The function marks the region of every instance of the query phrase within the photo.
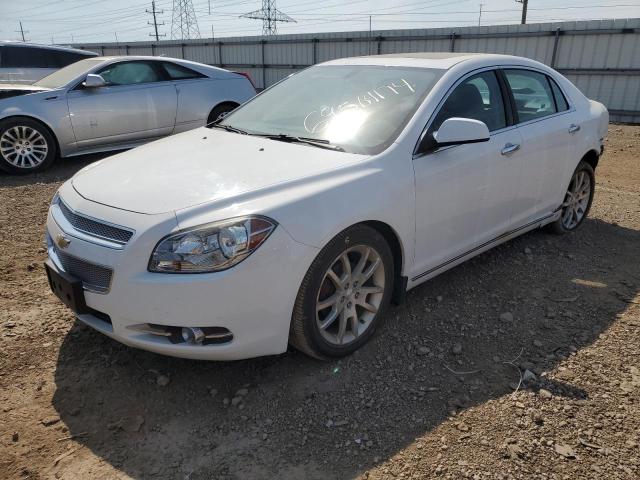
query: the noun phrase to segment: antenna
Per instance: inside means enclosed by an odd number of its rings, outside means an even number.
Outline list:
[[[152,14],[153,18],[153,23],[147,21],[148,25],[153,25],[155,33],[150,33],[149,36],[155,36],[157,42],[159,41],[159,37],[163,37],[167,34],[158,34],[158,25],[164,25],[164,22],[158,23],[157,20],[157,14],[161,14],[165,12],[163,10],[157,11],[155,4],[155,0],[152,0],[152,11],[144,10],[148,13]]]
[[[196,16],[192,0],[173,0],[173,7],[171,31],[171,39],[187,39],[200,38],[200,34]]]
[[[296,20],[276,9],[276,0],[262,0],[262,9],[254,11],[241,15],[240,18],[258,19],[263,21],[262,34],[266,36],[269,35],[277,35],[277,22],[291,22],[296,23]]]

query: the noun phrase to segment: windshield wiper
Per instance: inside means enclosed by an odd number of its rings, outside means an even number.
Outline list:
[[[341,152],[345,152],[344,148],[330,143],[329,140],[323,139],[318,139],[305,137],[293,136],[286,134],[281,133],[279,134],[264,134],[260,136],[274,140],[292,143],[301,143],[306,144],[317,147]]]
[[[250,133],[248,131],[229,125],[223,125],[216,123],[214,123],[206,126],[209,128],[217,128],[222,129],[227,131],[246,135]]]

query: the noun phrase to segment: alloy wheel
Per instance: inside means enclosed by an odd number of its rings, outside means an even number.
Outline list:
[[[0,138],[0,152],[6,161],[13,166],[20,168],[29,169],[34,168],[44,162],[47,157],[49,148],[45,137],[37,130],[29,126],[17,125],[6,130]]]
[[[334,260],[324,276],[318,294],[316,304],[316,320],[317,326],[324,340],[333,345],[343,346],[354,341],[370,327],[381,305],[385,289],[385,275],[384,264],[380,255],[374,248],[364,245],[357,245],[347,249]]]
[[[581,222],[587,211],[589,204],[591,193],[591,176],[584,170],[579,170],[574,175],[567,190],[562,208],[562,225],[567,230],[572,230]]]

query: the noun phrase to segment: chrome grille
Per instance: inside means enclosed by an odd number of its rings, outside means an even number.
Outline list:
[[[60,199],[58,203],[60,210],[69,223],[76,229],[86,234],[115,242],[123,245],[127,243],[133,235],[132,231],[107,224],[78,214],[74,212]]]
[[[113,273],[111,269],[106,267],[95,264],[68,254],[60,249],[54,244],[53,249],[64,271],[81,280],[85,289],[101,293],[105,293],[109,290]]]

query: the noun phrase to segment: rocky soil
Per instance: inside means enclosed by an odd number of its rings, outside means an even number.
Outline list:
[[[351,358],[322,364],[292,350],[282,356],[227,363],[205,363],[167,358],[122,346],[78,323],[48,290],[44,273],[43,227],[49,200],[60,183],[97,157],[62,161],[46,174],[21,177],[0,176],[0,478],[317,479],[465,478],[480,479],[638,479],[640,470],[640,127],[612,125],[606,151],[597,172],[598,188],[591,216],[577,233],[560,237],[536,231],[499,247],[411,291],[404,305],[390,309],[377,338]]]

